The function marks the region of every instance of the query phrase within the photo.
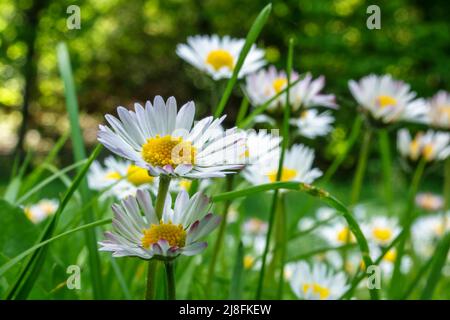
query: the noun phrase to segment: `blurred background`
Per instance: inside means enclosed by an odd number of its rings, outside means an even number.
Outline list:
[[[104,113],[114,113],[118,105],[130,107],[135,102],[142,102],[158,94],[167,97],[174,94],[180,104],[192,99],[198,104],[200,115],[211,113],[210,84],[207,79],[176,56],[175,47],[190,35],[215,33],[244,38],[258,12],[268,1],[244,0],[86,0],[77,1],[21,0],[1,0],[0,6],[0,183],[4,184],[8,178],[16,150],[21,149],[33,152],[33,161],[38,162],[51,148],[58,137],[68,129],[62,81],[59,76],[56,57],[56,44],[61,41],[67,42],[75,75],[85,141],[89,147],[95,144],[98,124],[102,122]],[[258,46],[265,48],[267,62],[284,68],[288,38],[296,37],[295,68],[300,72],[311,71],[314,76],[325,75],[327,82],[325,92],[336,94],[342,108],[335,113],[337,120],[336,128],[318,154],[320,166],[324,168],[342,149],[342,142],[348,133],[356,112],[352,104],[347,85],[349,79],[356,79],[369,73],[389,73],[410,83],[420,96],[429,97],[440,89],[449,90],[450,76],[450,30],[449,26],[450,8],[448,0],[406,0],[374,1],[352,0],[279,1],[275,0],[271,16],[258,41]],[[381,30],[368,30],[366,26],[366,7],[377,3],[381,8]],[[66,23],[68,5],[78,5],[81,10],[81,29],[68,30]],[[240,102],[238,91],[225,111],[232,121]],[[72,162],[71,146],[67,143],[61,164]],[[358,147],[343,166],[348,170],[352,168]],[[324,145],[323,141],[310,142]]]

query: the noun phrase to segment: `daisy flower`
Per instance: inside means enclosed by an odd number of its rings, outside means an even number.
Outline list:
[[[353,96],[364,112],[369,114],[372,118],[385,124],[391,123],[404,120],[417,121],[424,121],[424,117],[427,110],[427,105],[424,99],[416,99],[416,93],[411,90],[409,85],[401,81],[397,81],[389,75],[378,76],[376,75],[370,75],[362,78],[359,82],[353,80],[349,81],[349,87]]]
[[[293,268],[290,284],[292,290],[298,298],[309,300],[336,300],[348,290],[349,286],[347,283],[347,278],[343,272],[334,273],[329,270],[325,264],[321,263],[316,263],[311,267],[305,262],[298,262]]]
[[[271,66],[266,70],[261,70],[254,74],[248,76],[246,80],[246,85],[244,90],[247,94],[252,105],[257,106],[262,105],[286,88],[288,83],[285,71],[277,71],[275,67]],[[306,108],[317,106],[336,108],[335,99],[334,95],[326,95],[320,93],[325,84],[325,78],[322,76],[313,81],[311,73],[308,73],[289,90],[290,96],[290,103],[293,109],[297,110],[302,106]],[[269,104],[268,109],[273,110],[285,104],[286,98],[285,94],[283,94]],[[291,74],[291,83],[295,81],[299,78],[299,74],[294,71]]]
[[[156,192],[157,182],[157,178],[150,176],[147,170],[137,166],[128,161],[115,159],[114,157],[110,156],[105,159],[103,167],[97,160],[93,163],[89,171],[87,178],[90,189],[100,191],[110,187],[102,196],[107,196],[111,195],[117,197],[118,199],[122,199],[130,195],[135,195],[138,189],[149,189],[153,192]]]
[[[250,103],[254,106],[262,105],[286,88],[288,82],[286,72],[284,71],[279,71],[273,66],[271,66],[267,69],[262,69],[246,77],[246,84],[244,89],[249,99]],[[285,104],[286,100],[285,95],[280,95],[277,99],[273,100],[268,106],[268,110],[273,110],[280,106]],[[292,82],[298,79],[298,73],[292,71],[291,76],[291,82]]]
[[[397,142],[397,147],[401,155],[413,161],[417,161],[421,157],[428,161],[443,160],[447,158],[450,154],[450,133],[436,132],[429,130],[425,133],[421,132],[417,133],[413,140],[407,129],[403,129],[398,131]]]
[[[238,60],[241,51],[245,43],[245,39],[236,39],[228,36],[220,37],[216,35],[209,36],[205,35],[189,36],[186,44],[178,44],[176,51],[177,55],[193,66],[209,75],[215,80],[230,78]],[[264,55],[264,51],[253,45],[245,59],[244,63],[238,74],[238,79],[259,69],[265,64]]]
[[[291,149],[286,151],[280,181],[296,181],[310,184],[323,174],[321,170],[312,167],[315,155],[313,150],[301,144],[292,145]],[[255,185],[276,182],[278,167],[278,156],[276,160],[269,163],[265,162],[258,162],[247,167],[243,172],[245,178],[251,183]]]
[[[397,257],[397,252],[395,248],[391,248],[384,256],[378,265],[381,269],[383,276],[389,277],[392,275]],[[400,271],[405,274],[408,273],[411,268],[412,264],[412,259],[408,255],[404,255],[401,262],[400,267]],[[370,250],[371,256],[374,261],[382,254],[382,250],[377,246],[371,246]]]
[[[191,199],[186,191],[181,191],[178,195],[172,209],[172,200],[169,194],[166,199],[161,220],[157,219],[150,195],[147,190],[138,190],[135,198],[131,196],[112,206],[114,217],[112,222],[114,231],[105,233],[106,240],[99,242],[101,251],[113,252],[113,257],[134,256],[144,259],[159,258],[174,258],[181,254],[189,256],[200,253],[207,247],[207,243],[198,241],[203,237],[207,235],[219,225],[220,217],[207,212],[209,205],[209,199],[200,193],[195,194]]]
[[[429,211],[438,211],[442,209],[444,205],[444,199],[442,196],[435,194],[427,192],[428,193],[420,193],[416,195],[415,200],[417,206],[424,210]]]
[[[444,128],[450,128],[450,93],[442,90],[430,99],[429,103],[429,107],[428,111],[427,118],[428,123],[434,126]]]
[[[39,223],[55,213],[58,207],[59,203],[57,200],[51,199],[41,199],[38,203],[25,207],[24,210],[25,214],[29,220],[35,224]]]
[[[333,128],[332,125],[334,121],[334,118],[329,111],[321,113],[314,109],[309,109],[302,112],[300,116],[294,119],[290,120],[290,123],[298,128],[298,133],[302,136],[312,139],[320,136],[324,136],[331,132]]]
[[[339,220],[332,224],[321,227],[318,231],[320,236],[327,241],[330,245],[334,246],[338,246],[345,245],[351,243],[356,243],[356,238],[350,230],[347,224],[341,220]]]
[[[245,132],[245,145],[246,147],[244,153],[240,155],[241,158],[245,163],[252,164],[259,162],[262,163],[277,161],[276,159],[280,153],[280,145],[282,138],[277,134],[272,134],[272,132],[269,133],[264,129],[257,132],[252,129]]]
[[[154,176],[165,175],[183,178],[200,178],[221,177],[234,172],[229,170],[239,169],[243,166],[237,163],[236,154],[243,143],[241,135],[234,129],[227,130],[225,136],[217,134],[218,127],[226,116],[214,120],[213,117],[206,117],[193,125],[195,110],[194,102],[187,102],[177,113],[177,106],[175,98],[171,96],[165,103],[161,96],[156,96],[153,103],[147,102],[144,107],[139,104],[135,104],[135,111],[130,111],[121,106],[117,108],[119,119],[109,114],[105,116],[110,126],[99,125],[98,140],[114,153],[131,161],[140,167],[148,170],[150,175]]]
[[[258,218],[250,218],[243,223],[242,230],[242,241],[244,245],[248,252],[244,256],[244,269],[259,269],[261,265],[260,259],[263,254],[265,248],[267,229],[268,231],[268,223]],[[271,254],[269,252],[269,259],[271,258]]]
[[[400,228],[398,224],[398,219],[391,217],[380,216],[370,217],[369,222],[363,223],[362,230],[368,240],[377,245],[381,246],[385,246],[391,243],[394,239],[400,232]]]
[[[336,108],[338,107],[335,101],[335,96],[332,94],[324,94],[320,93],[325,85],[325,77],[321,76],[314,80],[311,74],[307,73],[301,80],[290,89],[290,103],[293,109],[297,110],[301,107],[308,108],[318,106],[326,107],[331,108]]]
[[[412,227],[412,233],[413,245],[415,249],[418,254],[424,257],[429,257],[433,254],[436,247],[437,242],[445,235],[445,233],[450,231],[450,212],[443,214],[441,213],[418,218],[414,223]]]

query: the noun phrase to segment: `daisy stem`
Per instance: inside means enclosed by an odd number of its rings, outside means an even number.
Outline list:
[[[225,230],[227,225],[227,221],[228,213],[231,202],[231,200],[229,200],[224,203],[222,218],[219,229],[217,237],[215,242],[210,264],[209,266],[207,278],[207,288],[206,292],[210,291],[212,285],[215,268],[220,250],[223,243],[223,239],[225,235]],[[229,175],[226,177],[227,183],[226,187],[227,191],[231,191],[233,187],[233,175]]]
[[[167,261],[165,262],[165,266],[167,281],[167,299],[170,300],[176,300],[176,291],[174,273],[174,265],[173,261]]]
[[[156,273],[157,261],[153,259],[149,260],[148,264],[147,279],[145,297],[146,300],[154,300],[155,298],[156,289],[155,284]]]
[[[269,217],[269,222],[264,251],[263,253],[261,270],[259,276],[256,297],[257,301],[261,299],[268,253],[270,245],[270,239],[275,218],[275,214],[278,203],[278,189],[275,190],[273,195],[271,209]],[[277,174],[276,181],[280,181],[282,175],[285,152],[289,143],[289,123],[291,107],[290,104],[290,91],[286,90],[286,101],[283,114],[282,135],[283,139]],[[290,37],[289,42],[286,73],[287,79],[287,87],[289,87],[291,83],[291,75],[293,63],[293,57],[294,39]]]
[[[404,234],[398,243],[396,260],[395,260],[393,273],[390,284],[390,294],[391,298],[400,296],[399,289],[403,287],[402,283],[401,264],[402,259],[405,251],[405,245],[409,236],[410,230],[411,225],[413,221],[414,204],[415,196],[418,190],[419,186],[427,161],[422,157],[417,166],[414,172],[409,191],[407,197],[407,202],[405,211],[403,217],[402,225]]]
[[[384,189],[386,200],[387,205],[390,212],[392,212],[392,168],[390,152],[389,139],[388,131],[385,129],[380,129],[378,132],[379,148],[380,150],[384,182]]]
[[[236,126],[238,126],[239,127],[242,121],[247,113],[249,106],[249,99],[244,95],[237,115],[236,122]]]
[[[158,189],[158,193],[156,198],[155,209],[155,213],[159,220],[162,218],[162,215],[166,198],[170,184],[171,178],[161,174]],[[153,300],[155,297],[156,288],[155,287],[155,278],[157,265],[157,261],[153,259],[148,261],[147,283],[145,297],[146,300]]]
[[[170,177],[161,174],[158,188],[158,192],[155,205],[155,212],[159,220],[162,218],[162,215],[165,202],[171,179]]]
[[[281,194],[281,197],[279,205],[279,232],[280,230],[279,237],[279,245],[278,245],[280,253],[280,267],[278,281],[277,299],[283,299],[284,279],[284,272],[286,259],[287,243],[286,231],[287,227],[287,217],[286,213],[285,208],[286,199],[285,194]]]
[[[353,205],[357,203],[359,199],[362,184],[366,169],[372,135],[372,130],[369,128],[367,128],[364,137],[363,143],[359,154],[357,167],[353,182],[352,188],[351,199],[351,204]]]

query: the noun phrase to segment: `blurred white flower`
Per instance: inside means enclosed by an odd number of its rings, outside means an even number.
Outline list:
[[[417,206],[427,211],[438,211],[442,209],[444,205],[444,199],[442,196],[435,194],[427,192],[428,193],[420,193],[416,195],[415,200]]]
[[[384,246],[389,245],[400,232],[400,228],[397,219],[393,217],[379,216],[370,217],[368,221],[363,223],[361,228],[364,234],[369,241],[374,244],[380,246]]]
[[[312,300],[335,300],[339,298],[348,290],[349,286],[347,283],[347,278],[343,272],[334,273],[323,263],[316,263],[311,267],[305,262],[300,262],[293,266],[292,267],[292,275],[290,278],[290,286],[297,297],[301,299]]]
[[[371,117],[386,124],[404,120],[425,122],[425,117],[428,107],[425,99],[416,99],[416,93],[411,90],[409,85],[401,81],[395,80],[389,75],[378,76],[376,75],[369,75],[364,77],[358,82],[351,80],[349,82],[349,87],[352,94],[363,110],[371,115]]]
[[[320,227],[318,230],[319,235],[328,242],[331,246],[340,246],[352,243],[356,243],[356,238],[350,230],[346,222],[341,219],[335,221],[331,224]]]
[[[245,43],[245,39],[236,39],[228,36],[220,37],[216,35],[209,36],[205,35],[189,36],[186,44],[178,44],[176,51],[177,55],[190,64],[211,76],[214,80],[218,80],[226,78],[230,78],[236,65],[240,53]],[[237,77],[240,78],[261,68],[266,63],[264,59],[264,50],[260,49],[253,45],[249,52]]]
[[[36,224],[44,220],[55,213],[58,207],[59,203],[57,200],[51,199],[41,199],[38,203],[25,207],[24,210],[25,214],[29,220]]]
[[[315,155],[313,150],[301,144],[292,145],[291,149],[287,150],[285,156],[280,181],[296,181],[310,184],[311,183],[322,175],[322,171],[317,168],[313,168],[313,163]],[[278,169],[278,158],[269,163],[265,162],[258,162],[252,165],[247,166],[243,172],[244,177],[252,184],[256,185],[274,182],[276,181]]]
[[[294,110],[297,110],[301,107],[307,108],[319,106],[331,108],[336,108],[338,107],[335,101],[335,96],[332,94],[320,94],[321,90],[325,87],[325,77],[321,76],[314,80],[309,72],[300,81],[291,88],[290,93],[290,102]]]
[[[398,131],[397,142],[397,147],[401,155],[413,161],[417,161],[421,157],[428,161],[443,160],[447,158],[450,154],[450,134],[445,132],[436,132],[429,129],[426,133],[418,132],[413,140],[407,128]]]
[[[332,125],[334,121],[334,118],[329,111],[327,111],[320,113],[314,109],[310,109],[303,111],[299,117],[290,120],[290,123],[298,128],[298,133],[302,136],[312,139],[320,136],[324,136],[331,132],[333,128]]]
[[[415,251],[420,255],[424,257],[429,257],[433,254],[435,249],[438,242],[445,234],[445,233],[450,231],[450,210],[449,212],[424,216],[417,219],[414,223],[411,230],[411,234]]]
[[[146,170],[137,166],[132,164],[130,161],[120,160],[110,156],[105,159],[103,167],[97,160],[91,166],[88,173],[87,178],[90,189],[99,191],[106,190],[102,196],[116,196],[119,200],[131,195],[135,197],[137,189],[148,189],[154,193],[156,192],[158,184],[158,178],[150,176]]]
[[[432,97],[429,101],[429,110],[427,115],[427,119],[428,123],[434,126],[444,128],[450,128],[450,93],[445,91],[441,90]]]

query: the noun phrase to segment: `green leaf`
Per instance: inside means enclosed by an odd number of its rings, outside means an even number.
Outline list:
[[[11,286],[8,294],[7,295],[7,299],[12,299],[16,298],[21,299],[25,299],[27,296],[39,274],[39,271],[43,264],[46,252],[46,247],[34,252],[33,249],[33,254],[16,279],[15,283]],[[65,194],[55,213],[50,220],[41,234],[37,243],[37,245],[52,237],[54,230],[55,229],[59,218],[67,204],[77,189],[87,172],[90,166],[101,150],[102,146],[98,145],[90,157],[88,161],[77,175],[72,184]],[[0,276],[4,273],[0,272]],[[3,265],[0,269],[3,270]],[[8,265],[10,261],[5,265]]]
[[[252,46],[256,41],[263,27],[266,23],[270,14],[272,6],[271,4],[267,4],[261,11],[258,15],[251,27],[247,35],[245,43],[241,51],[231,77],[228,81],[225,90],[217,107],[215,113],[215,117],[220,117],[228,101],[233,89],[234,85],[236,84],[240,69],[241,69],[246,57],[250,50]]]
[[[231,280],[231,286],[229,300],[238,300],[242,298],[243,287],[244,283],[243,282],[244,260],[244,250],[242,241],[240,241],[237,250],[235,263]]]
[[[434,258],[432,264],[431,270],[425,287],[422,293],[421,298],[423,300],[428,300],[432,298],[433,294],[438,282],[442,275],[442,269],[446,263],[448,254],[450,247],[450,232],[448,232],[438,245],[433,255]]]
[[[64,85],[67,109],[69,117],[75,160],[77,162],[86,159],[86,153],[79,120],[78,104],[77,99],[76,92],[68,50],[65,43],[59,43],[57,46],[57,55],[59,68]],[[88,229],[85,233],[86,244],[89,252],[89,269],[95,298],[101,299],[103,290],[101,280],[101,272],[100,261],[97,249],[97,240],[94,230]],[[82,179],[80,186],[80,191],[83,202],[87,202],[90,195],[86,180]],[[91,211],[84,211],[84,219],[85,223],[89,223],[95,220]]]

